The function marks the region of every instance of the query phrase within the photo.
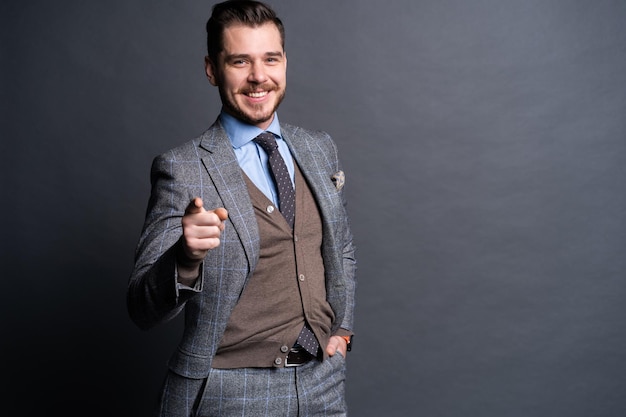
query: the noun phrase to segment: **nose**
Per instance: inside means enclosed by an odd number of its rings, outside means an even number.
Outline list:
[[[266,70],[262,63],[254,63],[250,68],[250,72],[248,76],[248,81],[252,83],[262,83],[267,81],[267,77]]]

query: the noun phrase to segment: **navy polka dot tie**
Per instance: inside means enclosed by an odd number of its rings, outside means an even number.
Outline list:
[[[303,347],[309,353],[314,356],[317,356],[319,348],[319,343],[316,338],[313,332],[306,321],[299,335],[296,343]]]
[[[273,134],[269,132],[264,132],[253,140],[261,146],[268,155],[268,160],[273,177],[278,190],[279,206],[280,211],[291,227],[293,228],[295,215],[295,193],[288,170],[284,161],[278,150],[278,145]],[[319,343],[309,325],[305,323],[297,339],[297,343],[313,356],[317,356],[319,348]]]
[[[269,132],[263,132],[253,140],[262,147],[268,155],[268,159],[272,174],[278,191],[279,207],[280,211],[291,227],[293,228],[295,215],[295,193],[287,167],[278,149],[278,145],[273,134]]]

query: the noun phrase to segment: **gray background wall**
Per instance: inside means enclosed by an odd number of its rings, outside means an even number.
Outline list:
[[[626,415],[626,256],[626,197],[624,185],[626,157],[626,2],[615,0],[514,0],[278,1],[273,3],[287,27],[288,95],[280,111],[281,120],[329,131],[338,142],[345,166],[350,211],[358,247],[359,275],[356,346],[349,359],[348,398],[353,416],[618,417]],[[180,334],[180,320],[145,333],[132,326],[125,309],[125,288],[148,196],[151,157],[204,131],[219,112],[219,97],[203,76],[204,26],[212,4],[204,1],[3,1],[0,6],[2,42],[2,252],[2,405],[4,415],[147,416],[164,374],[165,363]]]

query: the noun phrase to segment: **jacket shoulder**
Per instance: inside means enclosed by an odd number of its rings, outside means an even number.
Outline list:
[[[281,129],[284,134],[291,136],[307,137],[318,138],[326,138],[330,139],[330,135],[326,131],[320,130],[315,130],[301,127],[286,123],[281,123]]]
[[[281,130],[284,137],[288,142],[296,146],[301,146],[303,145],[308,148],[314,147],[315,148],[325,148],[332,152],[336,152],[336,145],[333,139],[326,131],[320,130],[313,130],[289,124],[285,124],[281,123]]]
[[[212,148],[216,142],[218,143],[224,139],[225,135],[219,123],[215,123],[201,134],[195,138],[189,139],[157,155],[155,159],[173,160],[191,158],[197,158],[202,151],[200,150],[204,147]]]

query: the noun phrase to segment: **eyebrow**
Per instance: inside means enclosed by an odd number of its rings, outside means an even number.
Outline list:
[[[230,54],[232,55],[227,55],[225,56],[225,60],[239,59],[250,59],[252,55],[246,54]],[[270,52],[267,52],[262,56],[267,57],[281,57],[285,54],[284,53],[279,51],[274,51]]]

